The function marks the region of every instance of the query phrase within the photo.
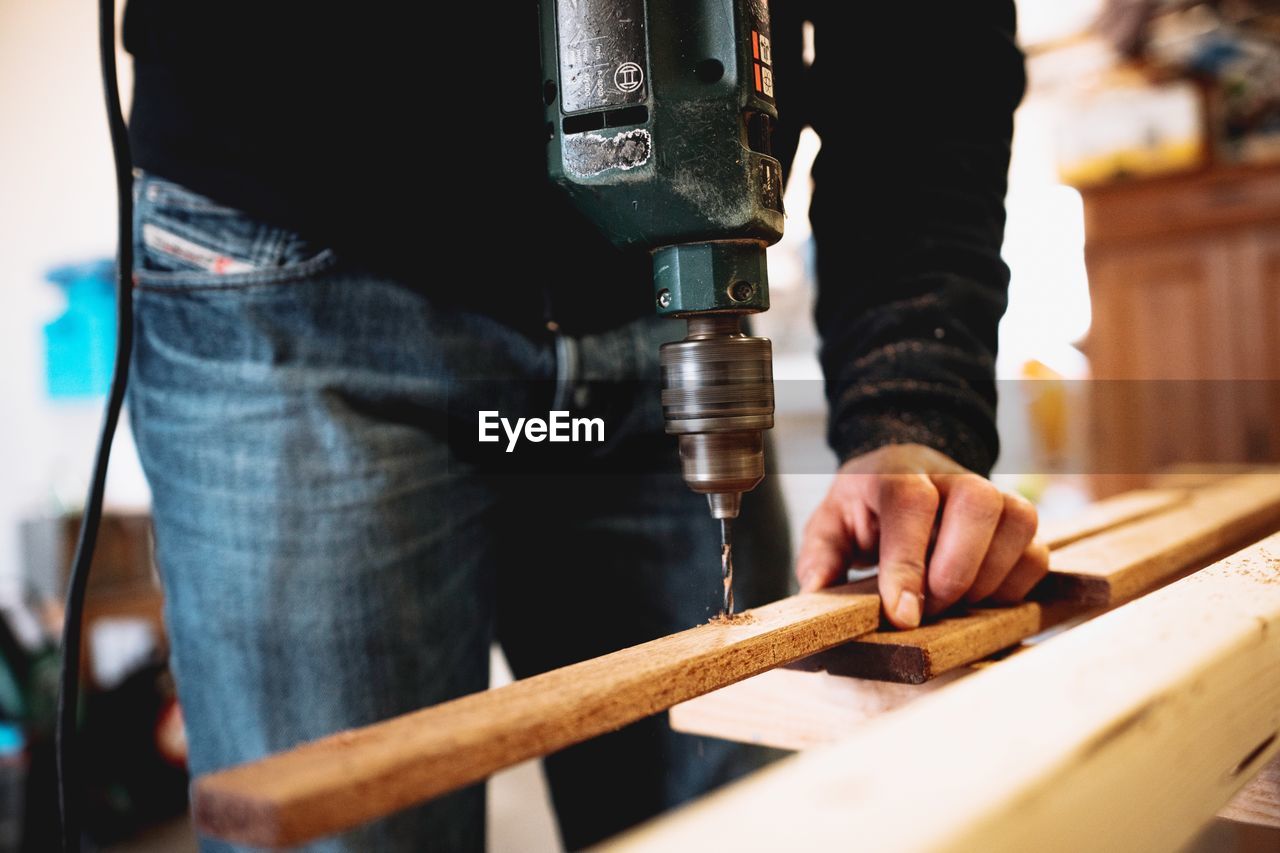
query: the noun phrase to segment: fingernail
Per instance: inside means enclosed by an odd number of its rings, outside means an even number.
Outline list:
[[[895,608],[895,617],[900,626],[911,628],[917,627],[920,623],[922,612],[922,604],[920,596],[911,591],[903,590],[900,595]]]

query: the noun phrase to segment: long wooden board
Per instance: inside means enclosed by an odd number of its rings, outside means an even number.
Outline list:
[[[486,778],[495,771],[563,748],[620,727],[683,701],[866,633],[878,624],[879,598],[847,587],[796,596],[657,640],[355,730],[343,732],[265,759],[201,777],[194,786],[194,816],[200,833],[255,846],[290,846],[347,829]]]
[[[930,681],[916,685],[835,676],[824,671],[808,672],[785,668],[771,670],[672,707],[669,722],[676,731],[731,740],[797,752],[828,745],[848,737],[869,720],[899,708],[998,661],[956,669]],[[1221,818],[1280,830],[1280,757],[1274,758],[1216,814]]]
[[[1035,595],[1039,600],[1004,608],[970,607],[910,631],[879,630],[797,665],[809,669],[824,669],[833,674],[918,684],[953,669],[981,659],[1058,624],[1096,610],[1113,607],[1280,526],[1280,475],[1270,473],[1234,476],[1192,493],[1176,492],[1181,499],[1151,514],[1060,547],[1051,553],[1051,574]]]
[[[1280,526],[1280,477],[1270,473],[1238,475],[1195,492],[1185,505],[1062,548],[1051,555],[1051,575],[1046,580],[1042,595],[1057,600],[1070,600],[1093,605],[1112,606],[1137,596],[1161,581],[1221,553],[1225,549]]]
[[[837,849],[851,844],[877,851],[1113,851],[1178,849],[1280,749],[1280,540],[1280,533],[1224,561],[878,719],[835,746],[802,754],[623,837],[610,850],[780,849]]]
[[[1249,463],[1180,463],[1164,468],[1150,478],[1150,487],[1157,489],[1201,489],[1240,474],[1261,473],[1280,474],[1280,466]]]
[[[1162,489],[1141,489],[1123,493],[1092,503],[1069,516],[1041,521],[1037,536],[1049,549],[1056,549],[1085,538],[1119,526],[1172,508],[1189,500],[1187,489],[1166,488]]]
[[[897,709],[968,674],[972,668],[960,668],[923,684],[909,684],[848,678],[821,671],[806,672],[783,667],[771,670],[677,705],[670,710],[669,721],[673,730],[798,752],[831,743],[852,733],[857,727],[882,714]]]

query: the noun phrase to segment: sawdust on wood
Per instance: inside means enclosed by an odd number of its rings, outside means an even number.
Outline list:
[[[755,616],[749,612],[741,612],[732,614],[717,614],[710,619],[708,624],[735,625],[745,625],[755,623]]]

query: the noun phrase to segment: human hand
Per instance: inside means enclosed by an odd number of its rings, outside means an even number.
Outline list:
[[[854,458],[842,465],[829,491],[805,527],[795,570],[803,592],[815,590],[842,580],[849,565],[879,563],[879,589],[886,617],[898,628],[916,628],[924,614],[934,615],[961,600],[1011,603],[1021,600],[1048,573],[1048,548],[1033,539],[1039,521],[1034,506],[1024,498],[1000,491],[989,481],[930,448],[915,444],[889,445]]]

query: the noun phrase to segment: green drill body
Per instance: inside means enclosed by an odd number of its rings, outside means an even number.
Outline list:
[[[778,114],[774,103],[767,8],[762,0],[544,0],[541,6],[548,167],[552,180],[565,190],[578,208],[619,247],[640,246],[655,252],[655,299],[660,313],[677,315],[716,310],[751,312],[768,308],[768,284],[763,249],[782,237],[783,224],[781,165],[770,153],[771,133]]]

